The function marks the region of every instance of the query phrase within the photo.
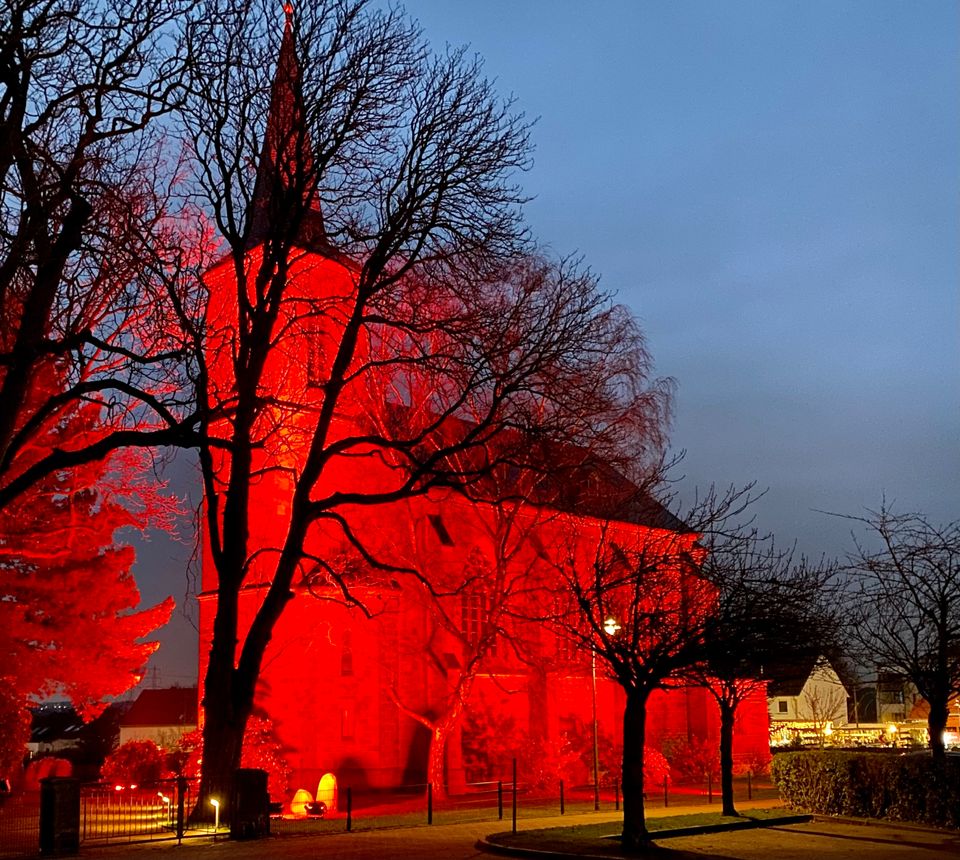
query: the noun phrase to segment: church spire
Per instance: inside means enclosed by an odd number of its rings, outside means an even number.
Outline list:
[[[327,248],[326,234],[316,192],[307,189],[312,183],[313,160],[309,136],[304,120],[305,111],[302,90],[301,71],[296,49],[293,20],[293,5],[289,0],[284,4],[285,24],[271,95],[270,107],[248,217],[249,225],[246,245],[250,248],[264,242],[282,219],[298,215],[297,211],[303,206],[301,221],[294,240],[295,244],[309,250],[321,251]],[[302,202],[297,200],[297,189],[301,189]]]

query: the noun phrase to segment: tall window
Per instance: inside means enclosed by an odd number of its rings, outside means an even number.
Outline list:
[[[343,633],[341,647],[341,676],[352,676],[354,673],[353,665],[352,642],[352,631],[346,628]]]
[[[469,645],[476,645],[480,640],[486,618],[486,602],[483,595],[475,593],[466,593],[461,595],[461,630]]]
[[[315,331],[307,331],[306,338],[307,385],[313,387],[321,387],[326,383],[325,364],[325,357],[319,332]]]

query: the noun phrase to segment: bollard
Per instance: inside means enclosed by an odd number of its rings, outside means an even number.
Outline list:
[[[713,800],[712,777],[712,772],[708,772],[707,776],[708,790],[708,804],[712,804]]]
[[[187,787],[187,782],[185,777],[181,775],[176,778],[177,794],[176,833],[178,844],[181,844],[185,829],[185,798]]]
[[[428,791],[427,795],[428,803],[427,825],[432,825],[433,819],[433,784],[428,782]]]
[[[615,810],[618,811],[620,810],[620,785],[618,780],[614,780],[615,800]]]
[[[747,791],[748,801],[752,799],[752,773],[748,769],[747,774]]]
[[[663,782],[663,798],[664,802],[663,804],[665,808],[668,807],[668,777],[664,775]]]
[[[79,780],[65,777],[47,777],[40,782],[39,833],[39,849],[41,855],[63,855],[80,853],[80,815],[81,805]]]
[[[513,788],[512,795],[512,832],[517,833],[517,761],[515,757],[512,761]]]
[[[564,791],[564,782],[561,778],[560,783],[560,814],[563,815],[565,814]]]
[[[346,791],[346,831],[351,833],[352,827],[352,790],[349,786]]]
[[[498,820],[503,820],[503,785],[502,781],[498,781],[497,786],[498,810]]]

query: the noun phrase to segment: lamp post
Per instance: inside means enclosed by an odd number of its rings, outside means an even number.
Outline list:
[[[597,691],[596,674],[596,651],[592,648],[591,653],[592,704],[593,743],[594,808],[596,812],[600,809],[599,798],[599,766],[598,733]]]
[[[215,813],[215,834],[218,830],[219,826],[219,809],[220,805],[218,799],[211,799],[210,804],[214,807]]]
[[[596,812],[600,809],[599,794],[599,761],[598,728],[597,688],[596,667],[596,649],[592,647],[591,652],[592,711],[593,731],[593,766],[594,788],[594,808]],[[603,624],[603,631],[609,637],[614,636],[621,628],[615,618],[607,617]]]

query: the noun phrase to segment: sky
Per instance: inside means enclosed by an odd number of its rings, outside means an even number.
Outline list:
[[[850,522],[822,512],[860,515],[886,498],[899,511],[921,511],[938,523],[960,518],[960,12],[956,0],[749,1],[409,0],[405,5],[435,49],[466,45],[485,60],[485,72],[534,124],[535,165],[520,181],[531,199],[526,215],[536,237],[559,254],[581,254],[609,290],[638,317],[660,375],[676,381],[671,447],[684,452],[679,490],[753,482],[767,491],[756,507],[757,524],[810,556],[842,557],[851,547]],[[190,528],[185,523],[181,542],[158,534],[140,548],[136,571],[145,602],[184,595]],[[158,683],[188,683],[196,678],[197,633],[180,613],[160,635],[162,647],[153,659]],[[183,463],[172,477],[180,492],[192,481]]]

